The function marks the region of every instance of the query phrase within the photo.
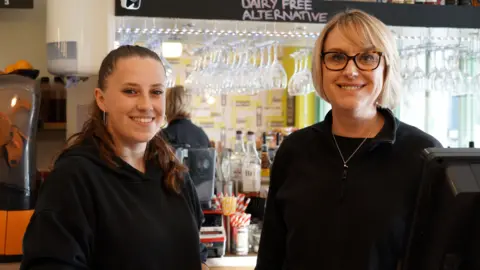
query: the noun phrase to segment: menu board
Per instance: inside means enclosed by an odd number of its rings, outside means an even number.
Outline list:
[[[291,0],[182,0],[179,5],[179,1],[129,0],[116,0],[115,5],[115,16],[124,17],[182,18],[186,19],[215,20],[260,21],[279,22],[312,23],[324,23],[337,13],[347,10],[359,9],[373,15],[386,24],[392,26],[423,27],[472,28],[480,28],[480,9],[474,7],[451,5],[417,5],[388,3],[380,4],[373,0],[351,1]]]
[[[267,21],[295,21],[323,23],[327,22],[328,13],[315,11],[313,9],[313,0],[266,0],[262,1],[254,0],[241,0],[241,5],[244,10],[242,20]]]

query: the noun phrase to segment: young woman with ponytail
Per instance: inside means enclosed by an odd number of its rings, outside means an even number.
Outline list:
[[[54,167],[42,187],[34,214],[27,229],[24,239],[24,254],[21,270],[49,269],[53,270],[96,269],[135,269],[152,270],[205,269],[206,251],[199,241],[199,231],[203,218],[194,186],[185,168],[176,158],[170,147],[162,137],[160,131],[165,125],[165,69],[158,55],[149,49],[137,46],[121,46],[108,54],[101,64],[90,119],[84,124],[83,129],[68,140],[67,146],[54,163]]]

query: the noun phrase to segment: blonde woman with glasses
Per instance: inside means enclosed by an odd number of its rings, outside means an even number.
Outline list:
[[[436,139],[416,128],[400,121],[393,115],[392,110],[398,102],[401,91],[400,64],[394,37],[386,25],[371,15],[358,10],[350,10],[334,16],[325,27],[315,44],[312,73],[317,93],[333,107],[323,121],[293,133],[283,142],[277,153],[272,169],[270,186],[256,270],[306,269],[341,270],[396,270],[401,264],[420,180],[422,167],[421,152],[427,147],[442,147]]]

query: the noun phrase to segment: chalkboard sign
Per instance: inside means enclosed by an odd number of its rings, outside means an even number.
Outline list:
[[[193,19],[212,20],[264,21],[279,22],[314,23],[324,23],[337,13],[350,9],[360,9],[375,16],[388,25],[395,26],[436,27],[465,28],[480,28],[480,8],[468,6],[455,6],[423,5],[363,2],[333,1],[309,0],[184,0],[170,1],[148,0],[116,0],[115,15],[120,16]],[[125,1],[135,2],[137,5],[130,4]]]
[[[34,7],[34,0],[0,0],[0,9],[4,8],[21,9],[33,9]]]
[[[266,0],[262,1],[258,0],[241,0],[241,5],[244,10],[242,20],[274,21],[279,21],[292,22],[299,21],[311,23],[325,23],[328,17],[328,13],[314,10],[313,7],[313,0]]]

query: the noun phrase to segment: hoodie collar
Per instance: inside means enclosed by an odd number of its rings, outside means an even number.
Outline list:
[[[385,121],[384,125],[378,134],[372,139],[372,143],[378,144],[381,143],[388,143],[392,144],[395,143],[397,130],[399,125],[399,120],[394,116],[393,112],[389,109],[377,107],[377,111],[381,113],[384,117]],[[330,110],[325,117],[324,121],[313,125],[313,129],[322,132],[329,134],[333,133],[332,132],[332,125],[333,121],[332,114],[332,110]]]
[[[118,156],[114,154],[112,157],[114,163],[114,167],[100,156],[100,151],[99,146],[95,138],[86,138],[83,142],[78,145],[74,146],[61,154],[56,163],[68,157],[75,156],[79,156],[88,159],[94,164],[106,171],[111,171],[118,175],[120,179],[130,182],[139,182],[147,180],[162,179],[163,177],[163,172],[158,163],[158,159],[154,158],[150,159],[146,162],[145,173],[139,171],[130,165]]]
[[[187,118],[178,118],[174,119],[169,122],[169,126],[179,123],[191,122],[191,120]]]

